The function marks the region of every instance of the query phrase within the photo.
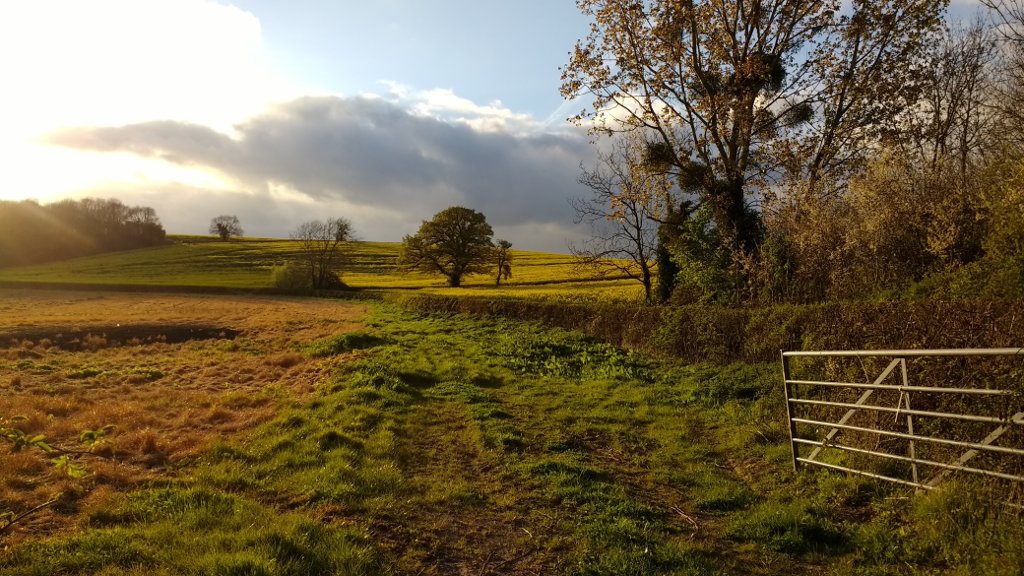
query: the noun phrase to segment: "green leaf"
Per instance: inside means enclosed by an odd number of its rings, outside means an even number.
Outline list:
[[[83,477],[87,474],[87,470],[84,467],[74,463],[69,463],[66,469],[66,474],[71,478],[75,479],[79,479]]]
[[[88,471],[85,468],[78,464],[67,455],[63,455],[57,458],[51,459],[51,461],[57,469],[62,470],[69,478],[78,479],[84,477]]]

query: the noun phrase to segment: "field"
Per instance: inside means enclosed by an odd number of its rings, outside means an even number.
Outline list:
[[[212,237],[192,236],[176,236],[170,245],[120,253],[112,253],[28,267],[0,269],[0,281],[75,284],[166,286],[206,288],[263,289],[272,287],[272,268],[296,256],[296,245],[293,241],[272,239],[243,239],[224,242]],[[595,297],[615,299],[639,299],[642,295],[640,284],[629,279],[596,277],[592,271],[577,269],[571,256],[513,250],[513,278],[506,284],[495,288],[493,277],[476,275],[467,277],[464,284],[456,293],[466,295],[540,298],[563,297]],[[431,293],[450,293],[441,276],[403,273],[397,270],[398,244],[369,242],[353,242],[342,278],[351,287],[361,289],[416,289]]]
[[[940,493],[912,498],[906,491],[836,474],[791,471],[777,365],[687,366],[644,358],[561,331],[510,321],[419,315],[380,303],[261,297],[3,291],[0,308],[0,412],[9,423],[68,450],[80,444],[79,432],[115,426],[92,453],[73,457],[87,474],[69,479],[37,450],[0,451],[0,510],[22,511],[61,492],[56,501],[0,537],[0,574],[589,574],[1018,574],[1024,569],[1020,518],[1000,507],[978,506],[969,487],[955,485]]]

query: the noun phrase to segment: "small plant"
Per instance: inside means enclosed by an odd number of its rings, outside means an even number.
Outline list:
[[[165,375],[163,371],[153,368],[147,368],[139,367],[130,371],[127,378],[128,382],[134,384],[139,384],[154,381],[164,377]]]
[[[306,354],[311,357],[325,357],[378,346],[384,344],[386,340],[378,336],[365,332],[350,332],[314,342],[305,347]]]
[[[67,372],[67,378],[72,379],[85,379],[97,376],[103,373],[103,370],[95,368],[81,368],[83,369],[74,370]]]
[[[12,424],[27,420],[22,416],[15,416],[6,421],[0,419],[0,439],[10,444],[12,452],[19,452],[23,450],[35,450],[47,456],[54,467],[71,479],[82,479],[87,473],[87,469],[78,462],[79,457],[85,455],[94,455],[97,449],[110,443],[107,435],[113,432],[115,426],[107,425],[95,430],[85,430],[80,434],[79,442],[85,449],[68,449],[52,445],[43,434],[30,436]],[[8,510],[0,511],[0,537],[8,532],[13,526],[59,501],[62,494],[58,493],[46,501],[20,513]]]

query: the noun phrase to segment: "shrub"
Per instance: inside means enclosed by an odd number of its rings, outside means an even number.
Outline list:
[[[271,270],[273,281],[273,287],[292,292],[307,292],[312,290],[312,283],[311,276],[307,267],[295,262],[291,262],[282,265],[274,266]]]
[[[305,349],[307,354],[311,357],[320,357],[331,356],[356,350],[374,347],[385,344],[386,340],[378,336],[365,332],[350,332],[314,342],[308,345]]]

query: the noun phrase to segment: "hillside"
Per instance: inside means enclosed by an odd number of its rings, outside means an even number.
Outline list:
[[[169,245],[86,257],[40,265],[0,269],[0,282],[155,286],[209,288],[268,289],[272,287],[272,268],[296,257],[296,244],[291,240],[244,238],[225,242],[213,237],[197,236],[171,236]],[[350,262],[342,274],[343,281],[354,289],[384,289],[420,290],[429,293],[517,297],[599,297],[617,299],[638,299],[641,295],[639,283],[623,278],[603,279],[575,267],[569,255],[513,250],[513,278],[500,287],[494,287],[494,278],[481,275],[469,276],[460,289],[447,289],[442,276],[403,273],[396,268],[399,243],[355,242],[351,244]]]

